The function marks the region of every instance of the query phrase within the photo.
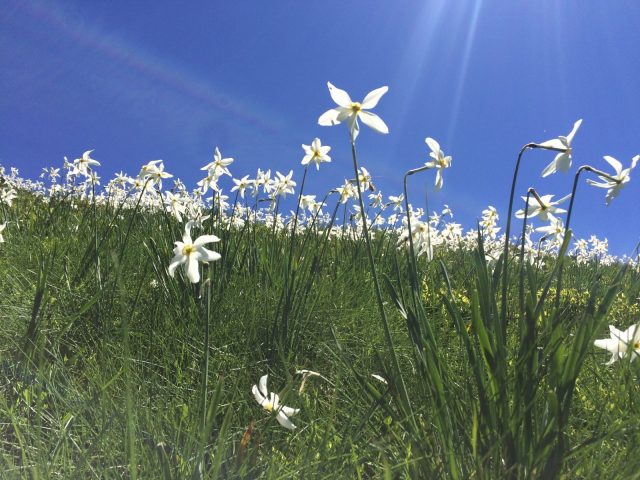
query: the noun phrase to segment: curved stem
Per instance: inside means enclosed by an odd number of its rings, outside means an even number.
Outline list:
[[[520,165],[522,157],[525,151],[530,148],[535,148],[536,144],[534,143],[529,143],[523,146],[518,155],[514,172],[509,199],[508,212],[505,234],[505,241],[503,255],[502,287],[501,304],[501,317],[502,328],[505,333],[507,320],[507,298],[508,276],[508,264],[509,240],[513,209],[513,201],[515,194],[515,189]]]

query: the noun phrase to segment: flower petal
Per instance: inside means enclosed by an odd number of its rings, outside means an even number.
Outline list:
[[[574,137],[582,122],[582,119],[578,119],[574,124],[572,131],[566,137],[569,144],[570,146],[572,142]]]
[[[603,156],[604,160],[607,161],[616,172],[617,176],[621,173],[622,169],[622,164],[616,159],[610,156]]]
[[[220,240],[217,236],[213,235],[203,235],[199,237],[198,237],[193,244],[195,247],[199,247],[205,244],[215,242],[219,242]]]
[[[192,283],[197,283],[200,281],[200,277],[198,265],[198,261],[192,253],[188,258],[187,267],[186,265],[187,272],[187,276]]]
[[[170,264],[168,268],[168,272],[171,277],[174,277],[176,268],[180,265],[184,264],[187,260],[188,257],[180,253],[180,254],[175,255]]]
[[[347,92],[336,87],[329,82],[327,82],[330,94],[335,103],[342,107],[349,107],[352,102],[350,97]]]
[[[256,401],[262,406],[262,403],[266,400],[265,396],[263,396],[256,385],[253,385],[252,390],[252,392]]]
[[[340,110],[336,108],[327,111],[320,116],[318,120],[318,124],[322,126],[332,126],[341,123],[341,120],[338,119],[338,115],[340,114]]]
[[[261,377],[259,381],[259,390],[263,395],[265,398],[269,396],[267,386],[268,374],[266,374]]]
[[[430,137],[425,138],[425,142],[429,147],[431,149],[432,153],[434,153],[437,155],[440,151],[440,146],[438,142],[434,139]]]
[[[558,138],[554,139],[543,142],[537,144],[539,147],[546,148],[562,149],[562,150],[566,149],[566,145],[563,144]]]
[[[384,134],[388,134],[389,130],[387,126],[382,119],[375,114],[368,112],[364,111],[360,111],[358,114],[363,123],[379,133]]]
[[[286,416],[281,410],[277,413],[276,417],[277,421],[284,427],[291,430],[295,429],[296,427]]]
[[[368,93],[362,102],[361,105],[363,109],[371,109],[375,107],[379,101],[382,96],[388,91],[388,86],[383,86]]]
[[[296,415],[298,412],[299,414],[300,409],[295,409],[291,407],[286,406],[282,406],[281,409],[282,412],[288,417],[290,417]]]
[[[218,253],[200,246],[199,248],[198,246],[198,253],[200,253],[200,261],[206,262],[210,262],[217,261],[221,259],[221,255]]]

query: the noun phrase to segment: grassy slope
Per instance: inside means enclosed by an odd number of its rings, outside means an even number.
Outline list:
[[[224,240],[214,248],[223,254],[223,260],[201,271],[210,281],[193,286],[180,274],[171,280],[166,273],[174,240],[181,238],[180,227],[160,214],[135,216],[128,211],[109,228],[114,212],[62,204],[46,205],[21,197],[10,214],[20,223],[10,223],[0,248],[0,316],[4,322],[0,339],[0,467],[8,478],[27,476],[35,478],[184,478],[196,471],[205,441],[204,469],[209,476],[282,478],[306,476],[319,478],[442,475],[448,472],[436,430],[434,403],[422,398],[424,382],[404,320],[385,294],[394,341],[422,436],[412,438],[406,421],[386,387],[369,376],[374,372],[392,380],[393,376],[362,243],[331,240],[324,251],[321,238],[310,235],[303,249],[299,238],[292,268],[296,289],[288,305],[285,292],[289,238],[273,237],[269,230],[213,231]],[[571,450],[562,470],[570,478],[629,478],[637,473],[639,412],[637,366],[628,362],[604,367],[605,357],[590,351],[577,384],[571,418],[566,430]],[[446,368],[447,392],[460,400],[455,408],[469,406],[466,425],[457,425],[466,475],[490,476],[500,468],[495,458],[490,473],[475,469],[472,451],[474,389],[467,386],[471,373],[460,338],[441,300],[444,285],[435,263],[419,265],[426,283],[424,307],[439,347],[437,354]],[[285,403],[302,410],[293,420],[299,427],[293,432],[284,429],[254,402],[250,387],[269,372],[269,388],[281,393]],[[468,305],[473,276],[470,254],[452,251],[444,257],[465,322],[471,320]],[[581,296],[596,273],[595,266],[571,266],[566,273],[565,319],[570,322],[579,319],[587,302]],[[638,320],[637,279],[627,275],[623,289],[627,298],[615,300],[607,321],[623,328]],[[399,288],[405,261],[384,238],[377,243],[379,268]],[[202,422],[203,333],[208,311],[210,320],[210,349],[206,423]],[[301,394],[301,377],[294,372],[304,368],[320,372],[327,379],[308,377]],[[510,344],[518,344],[517,333],[510,329]],[[615,272],[602,272],[609,281]],[[608,335],[604,328],[596,337]]]

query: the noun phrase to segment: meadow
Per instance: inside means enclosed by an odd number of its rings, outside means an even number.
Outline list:
[[[387,125],[371,111],[387,88],[373,90],[360,104],[329,83],[330,94],[339,106],[320,116],[320,125],[348,124],[355,176],[320,198],[304,192],[304,179],[329,163],[329,149],[317,139],[304,147],[299,185],[292,175],[259,170],[255,178],[233,179],[232,188],[223,188],[234,162],[216,150],[213,161],[203,167],[204,178],[192,192],[166,172],[161,160],[145,164],[136,178],[120,174],[101,187],[98,163],[89,150],[60,169],[48,168],[40,181],[22,179],[16,169],[0,171],[0,428],[0,469],[6,478],[634,478],[639,476],[640,404],[638,396],[640,337],[640,272],[637,259],[611,257],[603,241],[573,239],[569,223],[580,177],[589,174],[610,203],[628,181],[638,156],[627,170],[609,159],[613,174],[586,165],[575,172],[572,195],[556,201],[533,190],[518,192],[516,166],[506,227],[499,227],[497,211],[490,206],[466,233],[448,210],[430,215],[424,199],[409,198],[411,182],[426,181],[440,189],[452,160],[434,139],[426,138],[431,160],[406,174],[404,193],[384,198],[357,159],[359,122],[383,134]],[[571,141],[579,126],[578,121],[569,136],[523,147],[517,163],[532,149],[551,150],[544,176],[571,168]],[[295,212],[286,213],[279,202],[294,199]],[[520,194],[526,196],[523,210],[511,211]],[[535,231],[530,225],[533,216],[546,224]],[[557,205],[569,200],[567,212]]]

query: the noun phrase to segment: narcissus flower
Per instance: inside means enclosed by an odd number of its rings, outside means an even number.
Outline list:
[[[623,332],[611,325],[609,326],[610,334],[610,339],[599,339],[594,341],[594,345],[599,348],[605,349],[613,355],[607,364],[609,365],[622,358],[629,352],[632,356],[631,360],[634,360],[640,353],[640,329],[636,323]]]
[[[220,239],[214,235],[203,235],[199,237],[193,242],[190,231],[195,221],[188,221],[185,227],[185,231],[182,241],[175,241],[174,256],[168,269],[169,276],[173,277],[176,269],[179,265],[184,265],[185,272],[187,276],[192,283],[197,283],[200,279],[198,264],[201,262],[205,263],[219,260],[222,256],[218,253],[204,248],[205,244],[219,241]]]
[[[200,169],[211,173],[215,173],[216,178],[223,174],[231,176],[231,174],[227,167],[235,160],[232,158],[222,158],[220,150],[216,146],[214,154],[214,160]]]
[[[331,157],[327,155],[331,148],[330,146],[322,146],[319,138],[315,138],[310,145],[302,144],[302,147],[305,152],[305,155],[301,163],[303,165],[307,165],[311,162],[315,163],[316,169],[319,170],[320,163],[327,162],[331,162]]]
[[[259,405],[269,412],[276,412],[276,420],[284,427],[291,430],[297,427],[288,419],[296,414],[301,410],[285,406],[280,404],[280,399],[277,393],[272,392],[268,392],[267,385],[268,375],[265,375],[260,378],[258,386],[253,385],[252,392]]]
[[[554,159],[542,172],[542,177],[545,177],[559,171],[566,173],[570,168],[572,161],[572,142],[575,135],[582,122],[582,119],[575,122],[572,130],[566,137],[560,136],[556,139],[554,139],[538,144],[541,148],[547,148],[562,149],[563,151],[559,152]]]
[[[618,160],[610,156],[604,156],[604,159],[615,169],[615,174],[609,176],[612,178],[609,178],[599,175],[603,183],[601,183],[588,179],[587,182],[596,187],[608,189],[605,199],[606,205],[609,205],[612,199],[616,197],[625,184],[629,182],[631,169],[632,171],[640,159],[640,155],[636,155],[632,160],[631,165],[629,168],[623,170],[622,165]]]
[[[94,150],[90,150],[83,153],[82,157],[75,159],[73,163],[73,169],[72,174],[77,175],[83,175],[88,176],[88,172],[91,170],[91,166],[100,166],[100,163],[96,160],[89,157]]]
[[[359,132],[358,117],[365,124],[377,132],[383,134],[389,133],[388,127],[380,117],[370,112],[366,111],[375,107],[380,99],[388,90],[388,86],[383,86],[368,93],[362,102],[353,102],[347,92],[336,87],[328,82],[329,91],[332,98],[339,106],[327,111],[319,117],[318,123],[323,126],[332,126],[346,121],[349,127],[352,140],[355,141]]]
[[[556,214],[564,213],[567,211],[556,207],[558,205],[571,197],[571,194],[570,194],[554,202],[550,199],[555,195],[545,195],[540,198],[541,202],[533,196],[529,196],[528,212],[527,216],[530,218],[538,217],[539,220],[544,221],[549,221]],[[516,212],[516,218],[524,218],[526,210],[522,209]],[[523,200],[527,201],[527,197],[523,196]]]
[[[445,156],[443,151],[442,151],[438,142],[430,137],[428,137],[424,140],[431,150],[430,157],[433,159],[425,164],[428,168],[436,168],[437,170],[435,184],[435,190],[437,191],[441,189],[443,183],[442,170],[451,166],[452,156]]]
[[[3,243],[4,241],[4,239],[2,233],[6,227],[6,222],[2,224],[0,224],[0,243]]]

